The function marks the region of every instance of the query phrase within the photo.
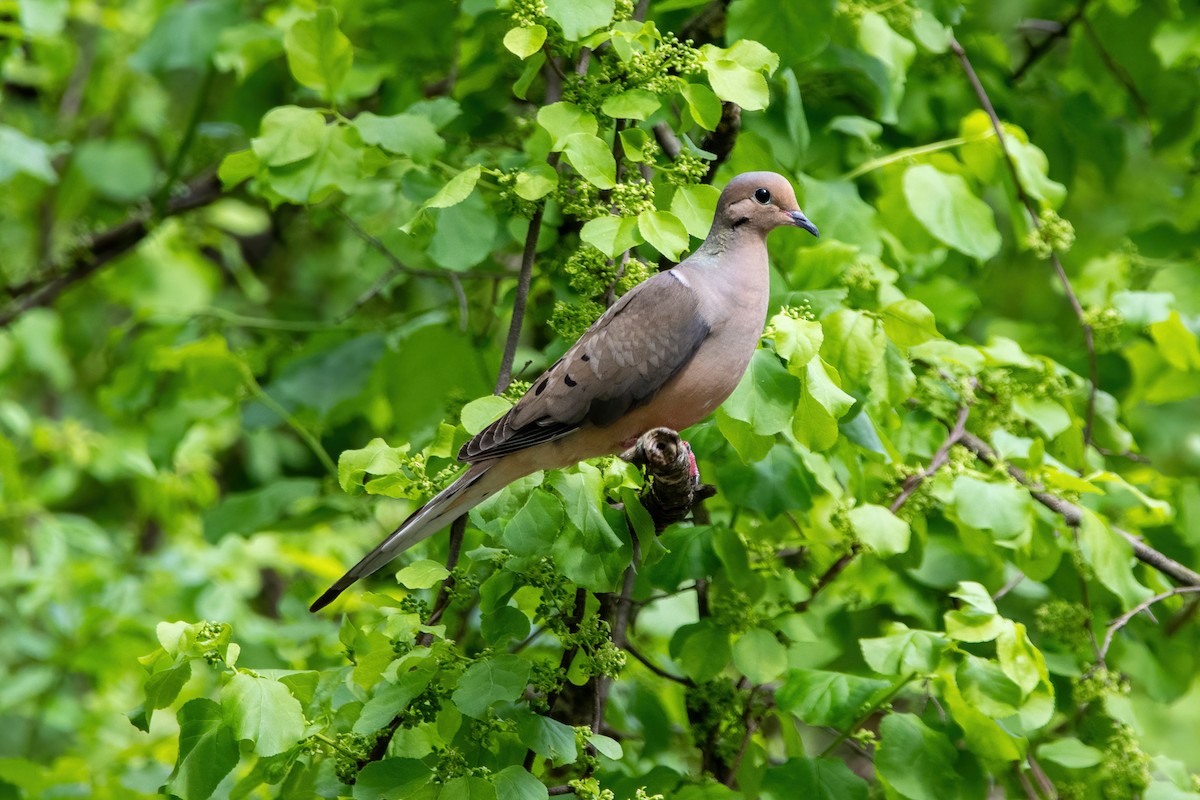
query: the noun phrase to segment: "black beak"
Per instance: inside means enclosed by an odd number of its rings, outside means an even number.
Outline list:
[[[819,239],[820,234],[818,229],[801,211],[797,210],[789,213],[793,224],[809,232]]]

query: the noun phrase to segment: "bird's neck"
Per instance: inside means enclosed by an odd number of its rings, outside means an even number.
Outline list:
[[[754,269],[761,263],[765,265],[767,255],[765,237],[763,233],[748,226],[737,228],[714,225],[703,243],[696,251],[692,258],[715,265],[718,263],[731,264]]]

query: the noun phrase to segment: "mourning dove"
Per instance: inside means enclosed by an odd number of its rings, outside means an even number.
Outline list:
[[[471,464],[459,478],[412,515],[320,597],[310,610],[322,609],[357,580],[374,573],[407,548],[428,537],[510,483],[535,471],[565,467],[589,458],[622,452],[648,430],[659,426],[680,430],[699,422],[730,395],[739,382],[760,340],[768,305],[769,277],[766,236],[775,227],[797,226],[819,237],[818,228],[800,211],[792,187],[784,177],[770,172],[751,172],[733,178],[720,195],[711,229],[703,244],[682,263],[635,286],[606,311],[505,415],[463,445],[457,458]]]

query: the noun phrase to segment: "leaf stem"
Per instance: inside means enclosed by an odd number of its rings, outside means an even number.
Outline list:
[[[253,396],[282,419],[306,444],[330,474],[336,479],[337,467],[317,437],[310,431],[283,406],[265,391],[246,362],[238,357],[237,362],[241,371],[244,383]]]
[[[887,692],[880,697],[858,718],[829,745],[821,753],[821,758],[827,757],[844,741],[852,735],[859,727],[867,722],[884,705],[890,701],[914,679],[916,673],[908,673],[891,686]]]

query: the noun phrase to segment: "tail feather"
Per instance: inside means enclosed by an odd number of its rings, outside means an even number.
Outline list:
[[[315,612],[325,607],[355,582],[376,572],[405,550],[434,534],[482,501],[491,490],[490,482],[481,481],[494,464],[486,463],[472,466],[452,484],[407,518],[398,528],[339,579],[310,606],[310,611]]]

